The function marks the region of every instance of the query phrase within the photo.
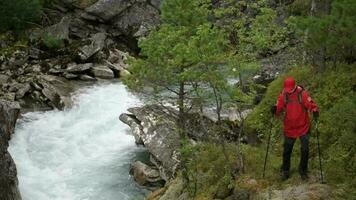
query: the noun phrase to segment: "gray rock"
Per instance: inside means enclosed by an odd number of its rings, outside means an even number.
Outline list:
[[[0,199],[5,200],[21,200],[21,196],[19,191],[18,186],[17,172],[15,164],[11,156],[7,150],[8,148],[8,142],[12,134],[14,133],[15,125],[20,113],[20,107],[18,103],[5,101],[0,99],[0,189]]]
[[[97,79],[95,79],[95,78],[88,75],[80,75],[79,78],[80,80],[87,81],[97,81]]]
[[[146,3],[135,3],[129,8],[123,11],[119,16],[115,17],[115,21],[114,26],[121,32],[125,35],[131,35],[131,36],[135,35],[139,37],[146,35],[151,28],[154,27],[159,24],[159,11],[150,5]]]
[[[145,106],[141,108],[130,108],[129,112],[133,114],[122,114],[119,119],[131,127],[132,132],[136,139],[136,143],[143,143],[154,159],[154,163],[158,168],[160,172],[160,176],[166,181],[168,181],[174,176],[179,165],[179,135],[175,128],[175,119],[166,114],[166,113],[161,107],[157,106]],[[170,111],[174,112],[174,110],[170,110]]]
[[[7,100],[13,102],[11,101],[15,101],[16,93],[12,92],[8,92],[0,95],[0,99],[2,99]]]
[[[61,21],[57,24],[53,25],[49,27],[45,30],[46,34],[50,35],[58,39],[67,40],[69,40],[69,29],[72,18],[69,16],[64,16]]]
[[[71,73],[83,73],[89,71],[90,71],[90,69],[95,65],[92,63],[78,64],[74,63],[70,63],[67,67],[66,72]]]
[[[123,69],[119,71],[121,72],[119,74],[121,78],[126,77],[131,75],[131,72],[127,71],[129,70]]]
[[[36,64],[32,66],[31,67],[31,71],[35,73],[39,73],[43,70],[42,69],[41,65],[37,64]]]
[[[102,50],[103,49],[105,45],[106,33],[98,33],[94,35],[93,36],[90,40],[91,40],[91,44],[87,45],[84,46],[79,49],[79,55],[80,59],[84,61],[88,59],[98,52]]]
[[[130,173],[132,174],[136,182],[141,185],[145,185],[147,186],[156,184],[163,180],[160,178],[160,174],[158,170],[158,169],[155,168],[147,165],[139,161],[137,161],[132,164],[131,165]]]
[[[67,79],[73,79],[78,78],[78,75],[66,72],[62,75]]]
[[[156,105],[146,105],[148,106],[138,107],[128,109],[129,113],[120,114],[120,120],[130,126],[132,133],[134,136],[137,144],[143,144],[147,149],[151,155],[150,161],[159,169],[161,177],[166,181],[168,181],[175,176],[176,171],[180,163],[180,155],[179,150],[180,146],[179,142],[180,138],[176,124],[177,120],[177,112],[175,109],[167,107],[163,107]],[[213,133],[217,128],[212,120],[198,114],[186,115],[187,132],[190,139],[198,141],[205,141],[209,139],[208,135],[213,135]]]
[[[336,198],[333,195],[333,191],[331,187],[325,184],[321,184],[315,183],[309,184],[305,183],[307,184],[302,184],[294,186],[290,186],[282,190],[274,190],[258,194],[258,199],[265,199],[278,200],[282,199],[305,200],[315,199],[332,200]]]
[[[108,67],[104,65],[98,65],[100,66],[96,66],[92,68],[92,72],[96,78],[109,79],[111,79],[115,77],[114,74],[114,72]]]
[[[160,10],[160,6],[162,2],[162,0],[150,0],[150,4],[156,8],[158,10]]]
[[[128,7],[132,5],[133,0],[100,0],[94,4],[86,9],[85,9],[88,13],[93,15],[105,21],[107,21],[118,15],[128,8]]]
[[[64,78],[50,75],[43,75],[42,77],[41,75],[39,82],[43,87],[42,92],[44,96],[50,100],[52,106],[57,108],[62,110],[65,106],[70,105],[69,101],[68,101],[70,93],[73,91],[73,87],[69,81]]]
[[[29,83],[25,83],[24,85],[23,83],[17,91],[16,94],[16,99],[20,99],[24,97],[26,93],[28,93],[31,89],[31,85]]]
[[[8,75],[0,74],[0,85],[2,85],[8,82],[10,78]]]

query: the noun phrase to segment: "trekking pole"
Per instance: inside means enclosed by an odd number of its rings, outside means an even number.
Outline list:
[[[317,144],[318,148],[319,162],[320,171],[321,183],[324,184],[325,182],[324,183],[323,172],[322,168],[321,153],[320,147],[319,136],[318,123],[316,120],[316,125],[315,125],[317,136]]]
[[[269,149],[271,137],[273,124],[272,122],[273,118],[272,116],[270,123],[271,124],[268,138],[267,148],[264,162],[263,174],[263,178],[265,178],[265,172],[267,160]]]

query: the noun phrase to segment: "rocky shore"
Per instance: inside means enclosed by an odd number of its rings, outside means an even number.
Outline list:
[[[12,158],[7,149],[9,145],[8,141],[10,140],[11,136],[14,132],[16,121],[20,113],[20,107],[18,103],[0,100],[0,189],[0,199],[9,200],[21,200],[21,196],[19,191],[18,186],[17,172],[15,164]]]

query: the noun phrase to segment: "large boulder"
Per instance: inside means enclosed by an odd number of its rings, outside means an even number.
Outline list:
[[[18,103],[5,101],[0,99],[0,200],[20,200],[21,196],[19,191],[18,186],[17,172],[15,164],[11,156],[7,150],[8,148],[8,142],[11,136],[14,132],[16,121],[19,115],[20,111],[20,107]]]
[[[79,56],[81,60],[85,61],[92,57],[92,56],[100,51],[105,47],[106,33],[95,33],[90,39],[90,44],[84,46],[79,49]]]
[[[180,148],[179,140],[180,142],[179,135],[175,128],[175,119],[170,116],[165,110],[158,106],[145,106],[143,107],[129,108],[128,111],[133,114],[120,114],[120,120],[130,126],[137,143],[142,143],[151,154],[151,160],[160,171],[160,175],[165,181],[169,181],[175,174],[179,165],[179,146]],[[174,112],[174,110],[170,110],[167,112]]]
[[[39,80],[39,82],[42,86],[43,87],[42,92],[45,97],[50,100],[49,104],[53,107],[60,109],[62,109],[66,106],[69,106],[71,101],[70,100],[70,93],[74,90],[72,85],[69,81],[64,78],[56,76],[48,75],[42,75]]]
[[[90,69],[95,65],[92,63],[78,64],[74,63],[70,63],[67,67],[66,71],[70,73],[84,73],[90,71]]]
[[[99,0],[94,4],[86,9],[86,12],[95,16],[105,21],[107,21],[120,14],[121,13],[130,6],[131,6],[134,1],[135,0]]]
[[[114,72],[108,67],[104,65],[99,65],[97,66],[96,66],[92,68],[92,72],[96,78],[109,79],[111,79],[115,77]]]
[[[69,16],[64,16],[61,21],[57,24],[51,26],[47,28],[45,32],[49,35],[58,39],[67,40],[69,40],[69,29],[72,18]]]
[[[148,32],[153,27],[159,24],[159,10],[150,5],[146,3],[137,3],[122,12],[114,21],[114,26],[119,29],[121,33],[128,36],[132,36],[138,38],[145,36]]]
[[[145,164],[140,161],[137,161],[133,163],[132,162],[130,172],[133,176],[136,182],[141,185],[146,186],[152,186],[159,185],[162,181],[159,171],[154,167],[149,166]]]
[[[129,125],[136,140],[136,144],[141,144],[145,146],[151,155],[150,161],[158,168],[161,176],[166,181],[168,181],[176,175],[180,162],[180,138],[176,124],[177,120],[177,111],[172,108],[155,105],[146,105],[148,106],[138,107],[128,109],[129,113],[124,113],[120,115],[120,120],[126,124]],[[191,114],[186,116],[187,130],[190,140],[200,141],[207,140],[212,131],[214,130],[215,124],[212,120],[198,114]]]

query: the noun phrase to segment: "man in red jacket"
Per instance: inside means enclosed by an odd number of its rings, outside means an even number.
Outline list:
[[[283,110],[285,111],[284,118],[284,140],[283,161],[281,169],[281,174],[283,181],[289,178],[290,161],[291,155],[296,138],[300,138],[301,144],[301,156],[299,166],[299,172],[303,180],[308,179],[307,171],[308,167],[309,147],[309,131],[310,125],[309,112],[313,112],[313,116],[316,120],[319,115],[318,108],[309,95],[307,91],[302,88],[301,86],[297,86],[293,78],[290,77],[284,80],[284,87],[281,93],[278,98],[276,105],[271,107],[271,112],[278,117]]]

